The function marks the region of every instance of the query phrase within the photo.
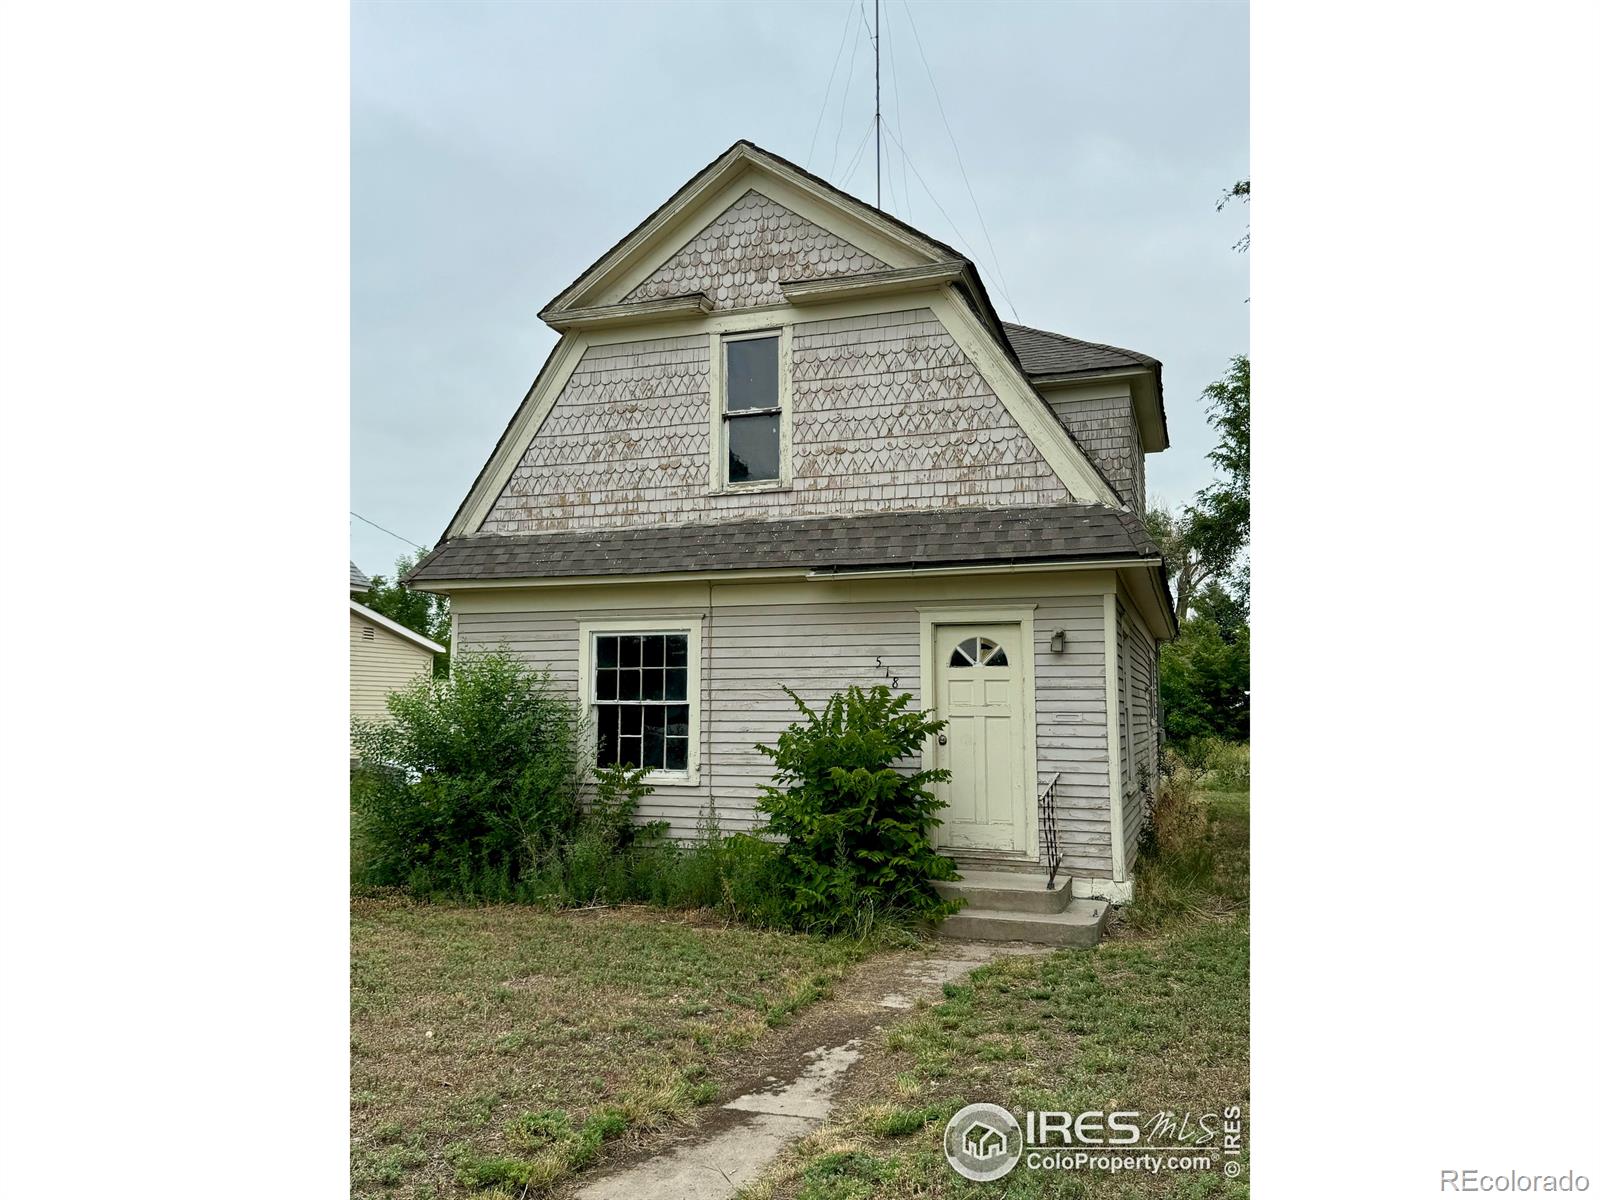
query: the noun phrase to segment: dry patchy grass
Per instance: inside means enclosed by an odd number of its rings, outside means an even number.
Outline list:
[[[510,1195],[532,1194],[597,1157],[604,1144],[691,1119],[695,1108],[717,1098],[720,1069],[731,1057],[810,1002],[822,998],[862,949],[849,943],[730,927],[702,919],[642,910],[552,913],[518,907],[460,907],[365,899],[352,903],[352,1195],[427,1200],[504,1189]]]
[[[1099,947],[1024,958],[1003,958],[976,971],[964,984],[946,986],[945,999],[888,1028],[857,1070],[834,1120],[786,1154],[772,1170],[742,1193],[743,1200],[963,1200],[1004,1195],[1008,1200],[1165,1198],[1234,1200],[1249,1195],[1246,1183],[1212,1172],[1160,1176],[1016,1170],[1000,1184],[970,1184],[950,1170],[942,1154],[943,1125],[957,1109],[977,1101],[997,1102],[1018,1113],[1027,1109],[1219,1112],[1225,1105],[1240,1104],[1248,1117],[1249,1062],[1248,794],[1211,794],[1206,805],[1212,865],[1208,878],[1173,884],[1183,903],[1167,902],[1139,928],[1127,923]]]

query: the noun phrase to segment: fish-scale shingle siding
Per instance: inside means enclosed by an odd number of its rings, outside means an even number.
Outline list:
[[[482,525],[484,533],[518,533],[758,517],[794,517],[896,509],[1065,503],[1071,498],[1039,452],[931,310],[916,310],[795,324],[792,337],[793,487],[784,491],[709,495],[709,335],[590,347]]]
[[[1097,464],[1121,497],[1141,515],[1145,510],[1145,471],[1144,456],[1135,422],[1132,400],[1126,396],[1076,400],[1069,395],[1047,394],[1046,399],[1058,417]]]
[[[753,189],[742,196],[624,298],[625,303],[652,300],[703,291],[719,310],[782,302],[779,282],[827,278],[886,269],[887,264],[834,234],[801,217]]]

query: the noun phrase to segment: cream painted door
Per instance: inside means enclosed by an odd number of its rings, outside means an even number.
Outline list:
[[[936,742],[935,765],[950,769],[953,778],[935,788],[945,803],[938,843],[954,848],[1020,853],[1027,851],[1026,812],[1023,799],[1023,656],[1031,649],[1021,646],[1020,626],[1014,624],[937,625],[934,631],[934,665],[937,715],[949,723]]]

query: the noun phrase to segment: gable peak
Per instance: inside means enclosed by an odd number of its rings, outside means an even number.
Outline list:
[[[540,311],[544,319],[575,308],[622,303],[651,276],[731,208],[746,201],[751,192],[837,240],[830,248],[848,247],[876,261],[878,269],[967,261],[957,251],[746,139],[741,139],[703,168]]]

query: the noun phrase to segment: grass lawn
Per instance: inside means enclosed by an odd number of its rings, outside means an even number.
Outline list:
[[[1062,1172],[1017,1167],[1002,1183],[970,1184],[948,1167],[942,1152],[943,1125],[956,1110],[978,1100],[999,1103],[1018,1115],[1024,1110],[1138,1110],[1142,1120],[1162,1111],[1216,1113],[1232,1103],[1243,1107],[1248,1138],[1249,1067],[1248,794],[1209,793],[1206,839],[1215,861],[1212,868],[1141,879],[1142,897],[1100,947],[997,961],[978,970],[961,986],[946,985],[945,999],[888,1028],[851,1076],[835,1119],[792,1151],[742,1195],[746,1200],[918,1200],[964,1197],[1053,1198],[1247,1197],[1248,1149],[1240,1179],[1226,1179],[1220,1170],[1160,1175]]]
[[[437,1198],[484,1194],[531,1195],[598,1156],[603,1145],[688,1119],[697,1107],[717,1099],[719,1069],[767,1030],[820,997],[863,951],[852,943],[733,928],[691,916],[638,910],[550,913],[523,907],[457,907],[392,900],[356,900],[352,912],[352,1194],[358,1197]]]

